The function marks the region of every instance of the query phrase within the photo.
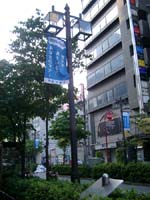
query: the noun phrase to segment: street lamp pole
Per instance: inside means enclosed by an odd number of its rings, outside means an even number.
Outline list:
[[[124,128],[123,112],[123,109],[122,98],[120,98],[119,105],[120,105],[120,109],[121,121],[122,132],[123,140],[123,146],[124,150],[123,148],[124,158],[124,163],[126,164],[127,163],[126,150],[126,140]]]
[[[74,94],[73,79],[72,58],[72,38],[76,39],[78,40],[85,41],[92,35],[91,24],[92,23],[82,20],[81,16],[79,17],[74,16],[70,15],[70,9],[68,5],[66,3],[65,9],[65,13],[62,13],[54,10],[54,5],[52,8],[52,12],[49,12],[45,18],[45,20],[49,21],[49,23],[47,27],[46,27],[44,31],[46,35],[52,36],[54,37],[62,31],[65,26],[66,30],[66,41],[67,59],[69,74],[69,83],[68,88],[70,119],[70,130],[71,146],[72,166],[71,181],[73,182],[77,181],[79,182],[78,166],[77,151],[77,137],[76,130],[75,113]],[[55,83],[56,79],[57,81],[59,80],[62,84],[62,76],[60,79],[59,75],[57,78],[52,75],[54,74],[49,73],[51,66],[50,62],[48,62],[47,66],[47,70],[45,76],[45,82],[51,83]],[[72,37],[71,36],[71,29],[72,31]],[[64,19],[65,16],[65,21]]]
[[[75,114],[74,96],[73,78],[72,61],[72,49],[71,32],[70,15],[70,9],[68,5],[66,3],[65,12],[65,17],[66,35],[66,39],[67,57],[68,65],[70,78],[69,79],[69,86],[68,90],[69,100],[70,121],[71,145],[71,150],[72,164],[71,181],[73,182],[77,181],[79,182],[78,166],[77,157],[77,138],[76,131]]]

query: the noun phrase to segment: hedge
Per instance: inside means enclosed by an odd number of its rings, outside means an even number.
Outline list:
[[[32,178],[28,179],[14,178],[8,178],[8,179],[4,181],[3,190],[13,197],[17,200],[79,200],[79,198],[81,193],[87,186],[82,185],[75,183],[77,184],[72,184],[71,182],[61,181],[49,181],[38,179]],[[95,195],[91,196],[90,200],[150,200],[150,194],[139,194],[132,190],[130,191],[125,191],[118,189],[117,189],[108,197],[99,197]],[[82,200],[88,200],[90,199],[85,198]]]
[[[88,167],[90,166],[83,165],[79,166],[79,171],[80,177],[84,177],[97,179],[101,177],[103,173],[108,173],[111,178],[122,179],[125,181],[131,182],[144,183],[150,183],[150,164],[148,163],[139,162],[137,163],[132,162],[125,165],[117,163],[101,163],[96,165],[92,168]],[[61,175],[70,175],[71,173],[71,167],[68,165],[57,165],[53,167],[53,170],[56,171]]]

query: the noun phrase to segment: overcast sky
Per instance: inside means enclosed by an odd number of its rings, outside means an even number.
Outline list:
[[[78,16],[81,11],[81,0],[74,0],[76,1],[68,0],[19,0],[5,0],[1,2],[0,11],[0,59],[10,59],[10,55],[6,53],[6,49],[8,48],[8,44],[9,44],[12,37],[11,31],[12,31],[14,26],[18,24],[19,21],[24,21],[28,18],[35,14],[35,9],[37,8],[41,10],[45,15],[51,10],[51,6],[54,5],[56,10],[63,12],[64,12],[64,8],[66,4],[67,3],[68,3],[72,15],[76,15]]]
[[[64,12],[64,8],[67,2],[68,6],[69,4],[71,16],[72,15],[79,16],[79,13],[81,13],[81,0],[74,0],[76,1],[70,0],[4,0],[1,2],[0,11],[0,60],[3,59],[10,61],[12,57],[7,53],[8,45],[9,44],[12,37],[11,31],[12,31],[14,26],[18,24],[19,21],[25,21],[33,15],[35,14],[35,12],[36,8],[40,9],[45,16],[51,9],[51,8],[53,4],[55,6],[55,10],[62,12]],[[86,78],[85,74],[83,75],[78,74],[80,75],[75,76],[75,84],[77,88],[80,83],[85,83]]]

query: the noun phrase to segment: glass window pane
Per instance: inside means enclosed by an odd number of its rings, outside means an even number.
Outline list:
[[[109,39],[109,47],[112,47],[114,45],[115,41],[114,35],[113,34],[109,37],[108,41]]]
[[[106,103],[106,94],[104,93],[102,94],[101,94],[97,97],[97,101],[98,105],[102,105]]]
[[[112,71],[114,71],[118,69],[122,66],[124,65],[123,55],[119,55],[118,57],[114,58],[111,62]]]
[[[100,45],[99,44],[96,48],[96,57],[101,55],[102,53],[102,46]]]
[[[112,102],[114,98],[113,97],[113,92],[114,91],[111,90],[107,91],[106,95],[107,93],[107,100],[108,102]]]
[[[90,84],[94,83],[95,79],[95,73],[93,73],[89,75],[88,74],[87,79],[89,84]]]
[[[96,73],[96,80],[99,81],[97,80],[102,80],[104,77],[104,68],[103,68],[96,70],[96,71],[95,75]]]
[[[114,34],[115,40],[115,41],[119,41],[121,38],[121,32],[119,28]]]
[[[118,30],[114,32],[111,36],[110,35],[108,41],[109,39],[109,47],[113,46],[113,45],[121,39],[120,29],[118,29]]]
[[[97,107],[97,100],[95,96],[94,98],[90,99],[89,102],[89,109],[91,109]]]
[[[110,63],[107,63],[104,68],[105,68],[105,76],[106,76],[111,73],[112,69],[111,71],[111,67]]]
[[[105,40],[105,42],[104,40],[102,44],[103,52],[107,50],[109,46],[108,44],[108,40]]]
[[[115,98],[119,98],[120,97],[128,95],[127,94],[127,88],[125,83],[121,84],[117,86],[113,89],[115,89]]]

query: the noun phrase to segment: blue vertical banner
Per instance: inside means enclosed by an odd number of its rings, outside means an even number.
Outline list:
[[[37,149],[38,149],[39,145],[39,139],[35,139],[34,142],[34,148]]]
[[[53,37],[48,37],[47,51],[46,54],[46,65],[44,78],[44,82],[46,83],[53,84],[57,84],[59,85],[64,84],[68,84],[69,82],[69,74],[67,70],[66,59],[66,42],[59,38]]]
[[[130,117],[129,112],[123,112],[123,127],[125,131],[129,131],[130,129]]]

